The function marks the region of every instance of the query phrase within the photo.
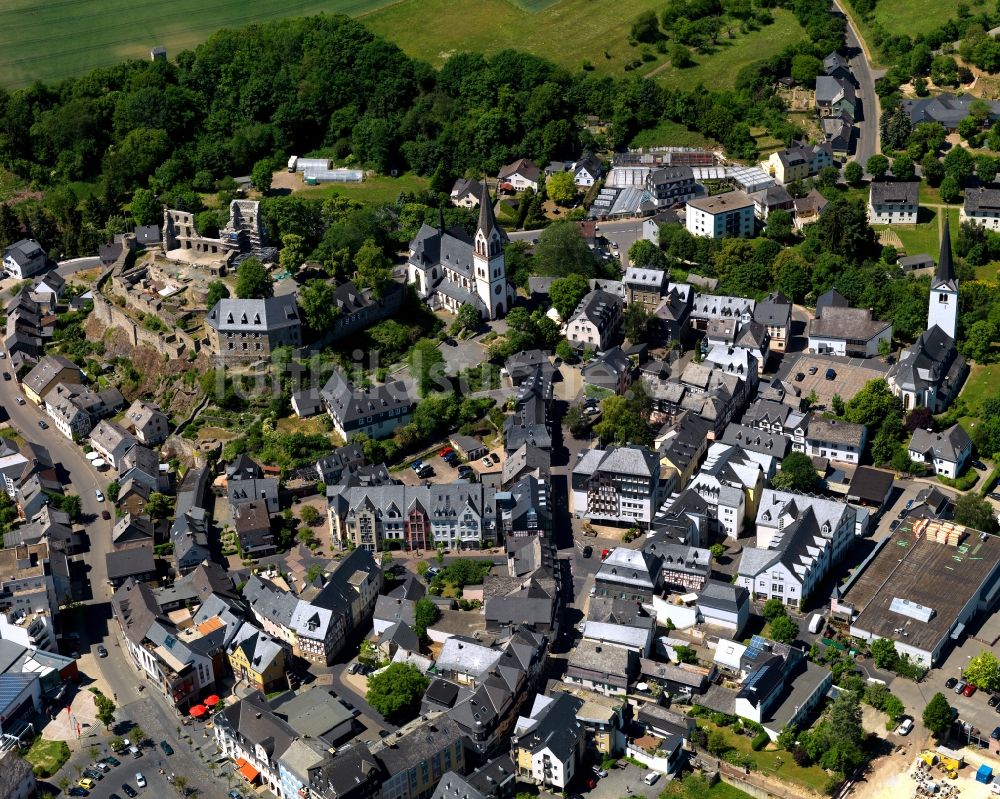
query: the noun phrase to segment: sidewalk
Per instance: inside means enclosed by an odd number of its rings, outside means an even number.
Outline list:
[[[69,713],[65,707],[61,709],[54,719],[44,726],[41,732],[42,737],[47,740],[62,740],[67,742],[73,750],[88,739],[104,733],[104,728],[97,719],[97,712],[94,700],[94,694],[85,687],[76,693],[71,701]]]

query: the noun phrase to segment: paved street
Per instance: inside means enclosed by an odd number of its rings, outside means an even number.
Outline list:
[[[846,51],[849,55],[849,65],[859,87],[858,94],[862,110],[861,114],[857,122],[858,134],[854,159],[864,166],[870,156],[879,152],[879,101],[875,89],[875,77],[861,39],[849,16],[845,14],[840,0],[833,0],[833,7],[847,18],[846,43]]]

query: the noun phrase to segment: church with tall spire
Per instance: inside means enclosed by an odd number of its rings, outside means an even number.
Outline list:
[[[938,264],[931,283],[927,327],[915,343],[900,354],[899,360],[890,367],[887,377],[892,392],[902,400],[905,412],[922,405],[937,414],[945,410],[958,393],[968,373],[968,365],[956,347],[959,287],[952,260],[949,224],[945,221]]]
[[[513,287],[507,279],[504,252],[507,237],[496,221],[488,188],[484,179],[478,221],[474,236],[470,237],[464,229],[456,227],[445,229],[443,212],[439,211],[437,228],[424,223],[410,244],[407,265],[408,281],[415,286],[418,295],[434,309],[442,309],[456,314],[463,305],[475,306],[483,319],[491,320],[503,317],[510,310],[515,295]]]

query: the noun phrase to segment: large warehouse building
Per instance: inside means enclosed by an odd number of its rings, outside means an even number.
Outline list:
[[[876,549],[842,590],[842,597],[832,599],[831,608],[835,616],[850,618],[852,635],[862,639],[885,638],[894,641],[898,653],[928,667],[941,662],[950,644],[958,640],[976,615],[994,607],[1000,587],[1000,539],[951,522],[932,519],[908,519]]]

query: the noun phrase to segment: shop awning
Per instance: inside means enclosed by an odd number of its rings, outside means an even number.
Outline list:
[[[244,764],[239,769],[239,773],[249,782],[253,782],[259,777],[259,771],[252,765],[244,761]]]

